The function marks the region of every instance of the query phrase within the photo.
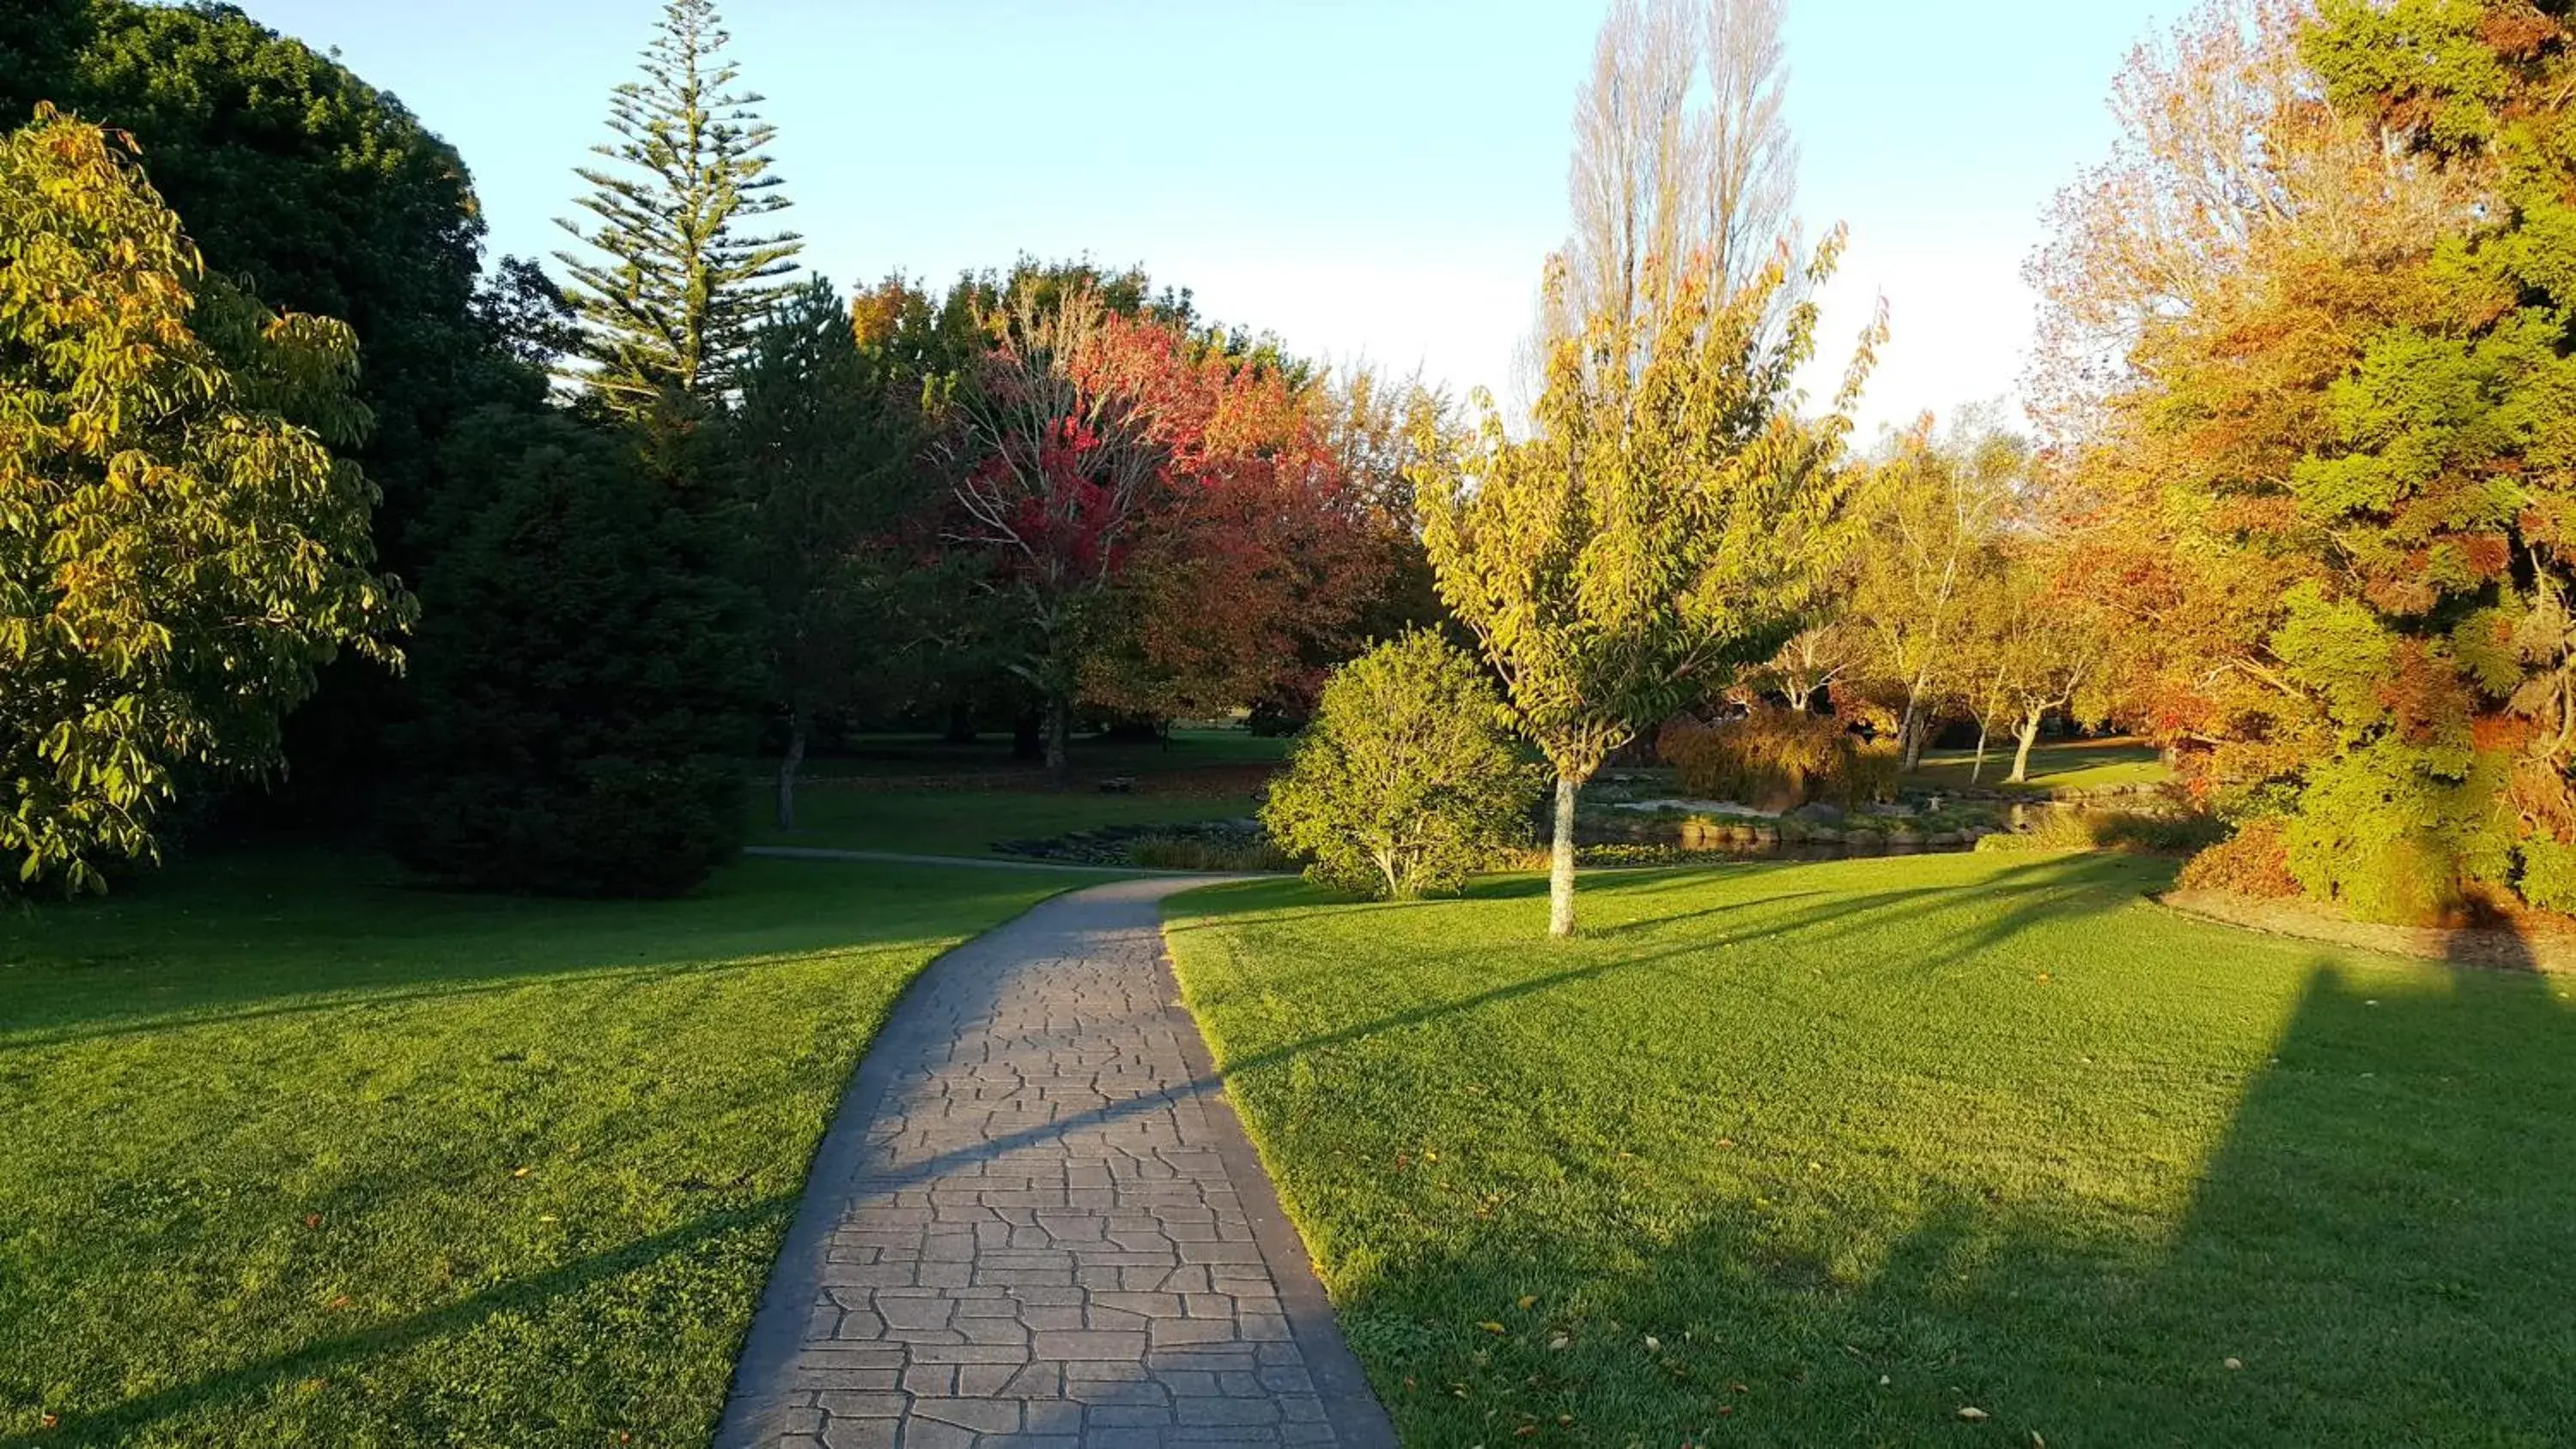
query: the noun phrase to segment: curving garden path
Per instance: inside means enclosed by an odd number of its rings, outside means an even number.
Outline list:
[[[1328,1303],[1215,1076],[1193,1020],[1180,1005],[1161,945],[1158,901],[1201,878],[1118,881],[1058,897],[937,960],[907,992],[866,1056],[831,1125],[738,1367],[717,1445],[846,1449],[1250,1445],[1387,1448],[1395,1436],[1337,1331]]]

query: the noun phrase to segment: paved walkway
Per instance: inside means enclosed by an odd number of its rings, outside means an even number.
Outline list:
[[[938,960],[905,994],[841,1103],[740,1362],[717,1445],[845,1449],[1070,1449],[1269,1445],[1391,1449],[1394,1434],[1340,1338],[1321,1288],[1221,1090],[1162,956],[1158,900],[1200,879],[1124,880],[1059,897]]]

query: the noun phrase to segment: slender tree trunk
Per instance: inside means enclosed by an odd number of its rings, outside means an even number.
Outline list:
[[[1791,686],[1784,691],[1793,711],[1803,714],[1808,712],[1809,702],[1814,692],[1813,686]]]
[[[1574,890],[1576,865],[1575,816],[1580,782],[1561,774],[1557,782],[1550,879],[1550,911],[1549,934],[1553,937],[1571,937],[1575,928]]]
[[[1909,687],[1904,714],[1899,728],[1902,754],[1902,770],[1909,773],[1919,770],[1924,747],[1924,737],[1928,732],[1921,702],[1924,683],[1919,679]]]
[[[1044,764],[1053,787],[1060,790],[1070,785],[1069,743],[1072,703],[1068,696],[1051,695],[1045,706],[1044,731]]]
[[[792,831],[796,824],[795,792],[798,773],[806,753],[807,743],[806,717],[800,709],[790,712],[788,744],[777,775],[776,827],[781,831]]]
[[[1028,711],[1016,716],[1013,723],[1013,744],[1011,757],[1015,760],[1034,761],[1044,759],[1043,724],[1040,712]]]
[[[1987,750],[1989,734],[1989,724],[1981,716],[1978,721],[1978,737],[1972,764],[1970,781],[1972,785],[1979,782]]]
[[[2006,783],[2027,783],[2029,758],[2043,720],[2043,715],[2034,713],[2025,716],[2017,728],[2018,741],[2013,768]]]

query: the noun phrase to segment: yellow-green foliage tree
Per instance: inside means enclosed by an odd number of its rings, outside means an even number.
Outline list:
[[[1905,770],[1918,768],[1939,701],[1967,688],[1961,647],[1983,568],[2030,464],[2027,443],[1973,411],[1956,420],[1947,434],[1935,437],[1928,416],[1870,469],[1855,510],[1867,529],[1866,543],[1856,549],[1844,615],[1863,645],[1862,671],[1875,677],[1890,697],[1904,701],[1897,726]]]
[[[312,690],[314,668],[344,645],[392,661],[388,640],[410,608],[397,586],[369,572],[372,485],[328,443],[354,443],[367,418],[355,399],[356,341],[336,320],[267,314],[244,294],[204,276],[195,252],[128,152],[99,129],[39,108],[35,123],[0,141],[0,859],[15,862],[18,880],[100,889],[103,864],[156,854],[156,815],[172,801],[184,772],[252,772],[275,766],[281,717]]]
[[[1767,658],[1802,624],[1839,545],[1848,479],[1838,463],[1878,330],[1865,339],[1831,412],[1815,422],[1799,417],[1792,376],[1813,354],[1817,312],[1811,300],[1777,306],[1793,279],[1785,250],[1748,285],[1728,290],[1695,264],[1677,285],[1649,289],[1667,300],[1643,316],[1604,311],[1554,345],[1531,437],[1513,440],[1488,398],[1480,437],[1451,468],[1426,472],[1416,485],[1426,543],[1444,599],[1505,683],[1516,726],[1544,753],[1556,776],[1550,934],[1574,930],[1574,815],[1579,792],[1611,752],[1679,708],[1728,684],[1738,666]],[[1839,233],[1814,252],[1802,278],[1809,293],[1829,275],[1842,247]]]

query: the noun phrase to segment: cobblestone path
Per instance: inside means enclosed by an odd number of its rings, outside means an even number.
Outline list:
[[[902,998],[840,1106],[747,1344],[717,1441],[724,1449],[956,1449],[1327,1445],[1387,1449],[1394,1435],[1335,1329],[1329,1306],[1212,1072],[1194,1023],[1179,1002],[1161,947],[1158,900],[1203,880],[1128,880],[1061,896],[936,961]]]

